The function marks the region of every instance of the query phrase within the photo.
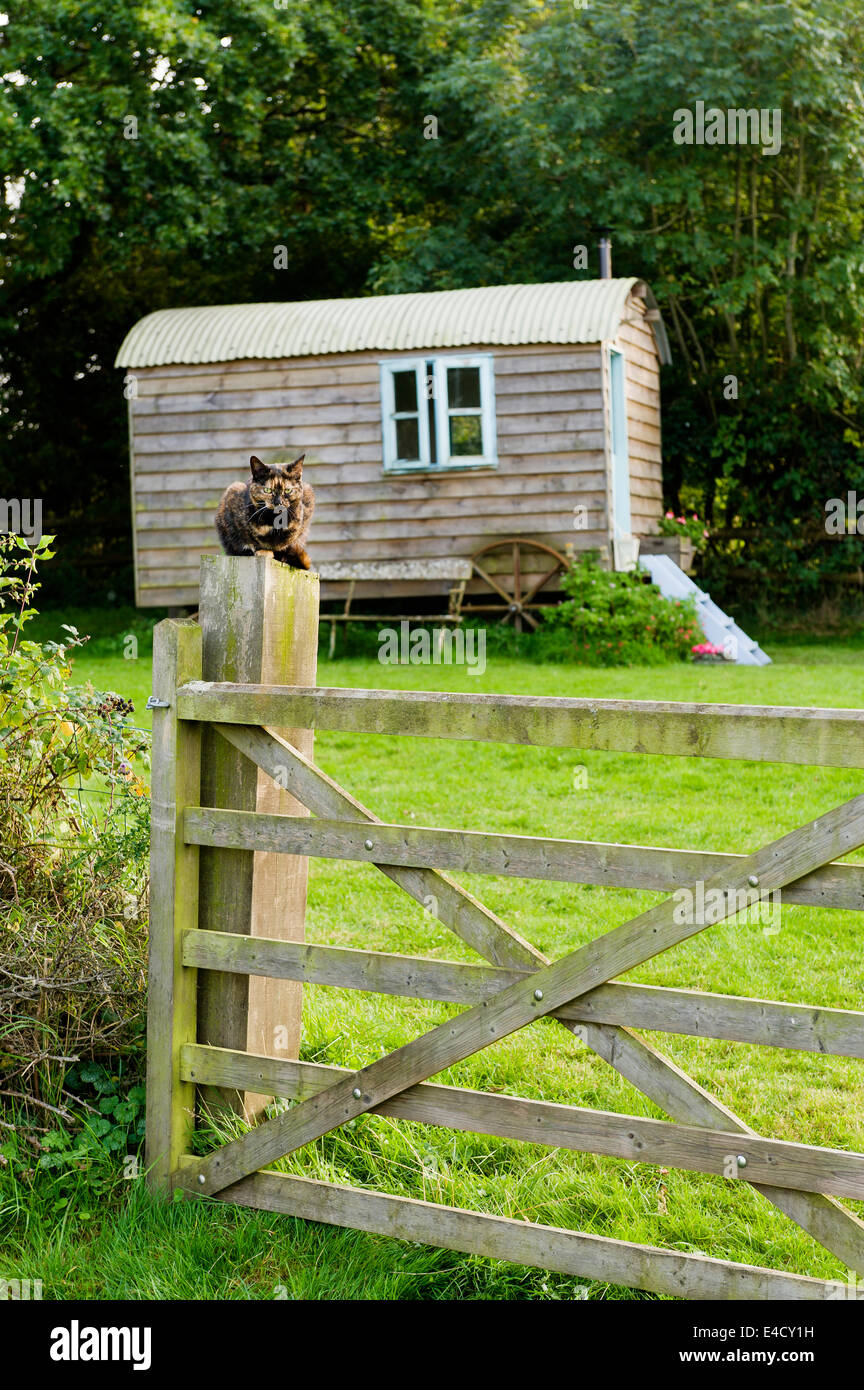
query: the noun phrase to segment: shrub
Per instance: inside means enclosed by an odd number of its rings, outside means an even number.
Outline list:
[[[675,601],[664,598],[657,587],[647,582],[643,571],[613,572],[602,569],[593,555],[577,558],[562,579],[562,588],[570,597],[545,613],[543,626],[538,636],[537,654],[549,659],[563,659],[590,665],[608,666],[654,664],[688,659],[693,644],[702,636],[693,600]]]
[[[48,536],[31,549],[17,536],[0,536],[0,1101],[14,1104],[17,1126],[38,1130],[37,1118],[58,1109],[65,1120],[89,1108],[77,1085],[70,1091],[68,1072],[78,1063],[137,1056],[141,1044],[145,992],[147,852],[149,839],[148,736],[128,723],[134,707],[120,695],[71,685],[69,655],[85,641],[69,626],[63,642],[32,642],[23,635],[32,616],[38,564],[53,557]]]

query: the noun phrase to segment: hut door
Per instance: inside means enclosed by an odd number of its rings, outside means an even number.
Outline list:
[[[631,536],[630,483],[626,411],[626,397],[624,373],[625,366],[623,353],[610,348],[610,422],[612,465],[613,540]]]

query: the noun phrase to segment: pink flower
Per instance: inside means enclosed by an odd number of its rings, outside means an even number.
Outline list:
[[[666,515],[665,513],[666,518],[673,518],[674,514],[672,510],[670,509],[671,510],[667,510]]]

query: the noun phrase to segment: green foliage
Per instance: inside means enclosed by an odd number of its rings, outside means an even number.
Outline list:
[[[87,1104],[91,1115],[82,1130],[74,1135],[64,1128],[51,1131],[42,1142],[46,1152],[40,1160],[40,1167],[53,1170],[71,1162],[87,1161],[95,1147],[114,1153],[130,1154],[140,1150],[144,1140],[145,1091],[142,1085],[130,1085],[121,1072],[112,1072],[101,1063],[87,1062],[74,1065],[67,1074],[66,1083],[70,1092],[83,1100],[92,1095],[96,1100],[95,1106]]]
[[[556,607],[545,611],[543,628],[538,636],[545,657],[565,659],[592,666],[655,665],[689,658],[692,646],[702,638],[693,600],[671,601],[663,597],[657,587],[647,582],[641,571],[613,572],[602,569],[591,555],[575,560],[561,582],[569,598]]]
[[[693,506],[718,532],[704,565],[713,590],[760,583],[770,569],[775,599],[816,598],[857,557],[848,538],[827,542],[821,525],[825,499],[864,486],[862,234],[864,230],[864,20],[845,0],[739,0],[732,8],[704,0],[599,0],[584,8],[538,0],[326,0],[277,8],[270,1],[110,0],[89,11],[76,0],[8,0],[9,24],[1,29],[0,127],[5,173],[21,198],[1,205],[2,495],[40,492],[66,556],[88,561],[91,595],[128,591],[130,547],[125,402],[111,364],[120,339],[138,316],[167,305],[275,300],[571,278],[575,244],[593,248],[600,225],[612,230],[616,275],[643,274],[657,292],[675,358],[663,383],[667,504]],[[672,138],[674,113],[696,103],[782,112],[782,149],[773,156],[752,145],[677,145]],[[438,139],[423,138],[426,114],[437,115]],[[274,247],[285,246],[288,270],[274,270]]]
[[[141,1176],[145,1126],[145,1087],[132,1083],[120,1070],[112,1071],[100,1064],[90,1062],[71,1065],[65,1079],[70,1107],[53,1127],[41,1126],[38,1141],[26,1119],[26,1107],[5,1110],[13,1117],[14,1125],[7,1124],[5,1141],[0,1142],[0,1170],[5,1170],[5,1187],[16,1189],[18,1202],[27,1207],[28,1219],[45,1221],[56,1240],[63,1225],[85,1232],[88,1224],[98,1222],[109,1203],[116,1208],[128,1181]]]
[[[46,536],[31,551],[19,537],[0,537],[0,916],[0,1075],[4,1088],[25,1105],[38,1108],[48,1099],[62,1110],[69,1065],[80,1059],[135,1052],[140,1048],[146,949],[146,876],[149,840],[148,736],[128,723],[133,705],[121,696],[70,684],[70,654],[85,642],[70,625],[64,642],[35,642],[22,635],[33,616],[37,566],[54,555]]]
[[[676,516],[673,511],[669,510],[658,520],[658,530],[660,534],[667,536],[679,536],[688,538],[696,551],[704,550],[709,534],[704,521],[699,519],[698,514],[694,512],[689,516],[683,514]]]

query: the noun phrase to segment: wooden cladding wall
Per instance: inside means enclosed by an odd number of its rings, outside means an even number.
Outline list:
[[[630,466],[631,506],[631,527],[633,534],[642,535],[656,531],[656,522],[662,510],[662,470],[660,384],[659,363],[652,330],[645,318],[645,301],[631,298],[628,305],[628,321],[622,322],[619,332],[620,345],[624,351],[627,400],[628,445]]]
[[[309,548],[314,562],[377,560],[468,555],[497,536],[520,535],[562,548],[570,541],[579,549],[598,548],[607,543],[602,373],[599,346],[527,346],[494,348],[499,466],[491,469],[384,475],[378,362],[392,353],[372,352],[283,360],[137,369],[137,395],[130,402],[136,556],[137,602],[143,606],[197,603],[199,555],[219,552],[212,521],[224,486],[247,473],[249,453],[279,446],[306,453],[309,479],[317,492],[317,508]],[[633,499],[640,520],[659,511],[659,462],[642,457],[643,448],[653,448],[659,460],[659,443],[642,445],[636,423],[631,426],[638,489],[654,489]],[[646,325],[631,369],[628,339],[628,371],[641,411],[657,375],[653,339]],[[404,586],[414,594],[445,592],[449,585],[442,581]],[[588,507],[589,530],[573,530],[575,504]],[[454,356],[485,349],[453,349]],[[339,587],[326,585],[324,595],[339,593]]]

